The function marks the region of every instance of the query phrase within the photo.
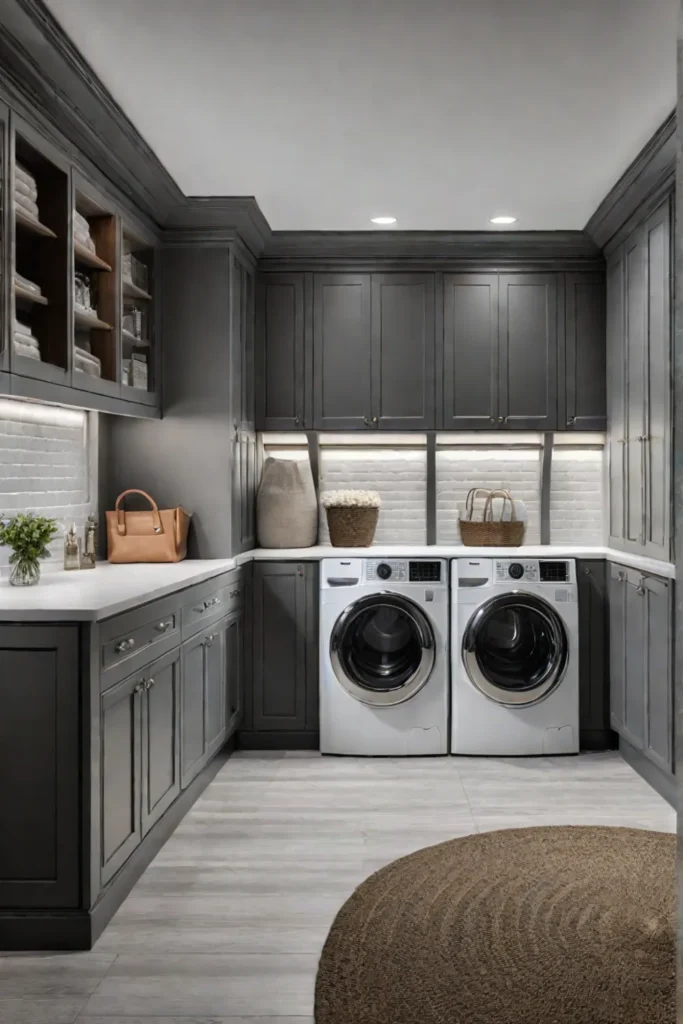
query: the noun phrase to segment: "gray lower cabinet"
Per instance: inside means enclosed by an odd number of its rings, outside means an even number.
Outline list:
[[[607,330],[610,502],[609,533],[612,546],[669,561],[671,546],[671,333],[672,311],[671,203],[668,199],[609,256],[607,268]]]
[[[184,643],[181,648],[182,674],[180,708],[181,785],[184,789],[208,762],[238,725],[241,712],[241,646],[242,612],[239,610],[213,624]]]
[[[254,562],[251,595],[251,668],[252,680],[246,728],[239,736],[243,745],[283,747],[293,744],[301,746],[318,746],[318,562]]]
[[[610,748],[613,735],[610,728],[608,601],[606,563],[602,560],[579,560],[576,565],[579,608],[579,675],[580,743],[582,749],[596,750]]]
[[[115,875],[154,824],[161,818],[180,792],[180,655],[176,649],[103,692],[100,699],[101,777],[101,881],[103,886]]]
[[[604,431],[606,427],[605,278],[603,273],[565,273],[563,298],[564,304],[564,329],[559,347],[558,372],[558,429]]]
[[[0,907],[75,907],[79,904],[80,856],[78,790],[80,766],[80,703],[78,627],[66,626],[9,624],[0,626],[0,776],[4,781],[0,794]]]
[[[673,582],[612,563],[610,567],[610,652],[611,722],[613,727],[634,750],[643,755],[668,778],[674,772],[674,709],[672,663],[672,632]]]

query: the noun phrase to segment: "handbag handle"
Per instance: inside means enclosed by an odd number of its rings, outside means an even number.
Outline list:
[[[493,521],[492,499],[495,497],[503,497],[503,506],[501,512],[501,517],[500,521],[502,522],[505,508],[505,502],[509,500],[511,507],[511,516],[510,521],[515,523],[516,519],[515,503],[509,491],[501,489],[494,489],[488,495],[484,508],[484,521]]]
[[[489,492],[484,488],[480,488],[474,487],[468,492],[465,503],[466,520],[472,521],[474,511],[474,502],[479,495],[484,495],[488,498]]]
[[[127,495],[136,493],[141,495],[149,502],[152,507],[153,520],[154,524],[154,532],[157,534],[163,533],[163,529],[157,504],[149,494],[139,489],[128,489],[121,493],[116,500],[115,505],[115,511],[117,515],[117,533],[124,537],[126,533],[125,512],[120,506],[122,501]]]

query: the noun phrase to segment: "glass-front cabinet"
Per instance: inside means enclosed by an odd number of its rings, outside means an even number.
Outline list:
[[[154,317],[155,298],[154,283],[156,237],[103,189],[96,187],[51,144],[0,103],[0,395],[10,395],[133,415],[158,416],[158,361]]]

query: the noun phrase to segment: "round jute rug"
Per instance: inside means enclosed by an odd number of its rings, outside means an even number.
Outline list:
[[[389,864],[364,882],[340,910],[323,949],[316,982],[315,1024],[675,1024],[675,836],[632,829],[597,827],[548,827],[491,832],[462,838],[427,848]]]

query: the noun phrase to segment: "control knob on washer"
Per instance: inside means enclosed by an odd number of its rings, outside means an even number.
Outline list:
[[[392,573],[391,566],[386,563],[380,563],[377,567],[376,573],[379,578],[383,580],[387,580],[391,577]]]
[[[513,579],[518,580],[522,578],[524,574],[524,569],[522,564],[518,563],[511,563],[508,569],[509,576]]]

